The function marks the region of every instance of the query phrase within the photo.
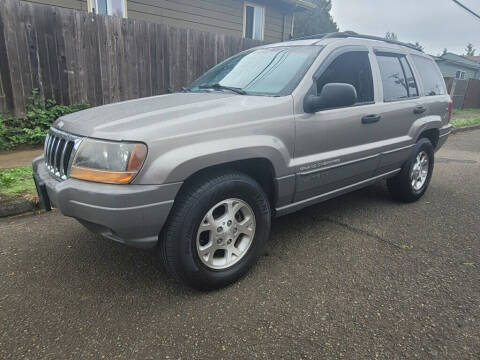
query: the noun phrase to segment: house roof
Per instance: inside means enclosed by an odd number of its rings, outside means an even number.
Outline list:
[[[312,9],[316,8],[316,5],[313,3],[309,1],[305,0],[281,0],[285,3],[289,3],[288,4],[297,6],[298,7],[308,9]]]
[[[468,56],[468,60],[469,59],[475,62],[480,63],[480,56]]]
[[[439,57],[435,57],[435,60],[440,62],[443,61],[452,63],[473,69],[478,70],[480,69],[480,63],[474,61],[464,56],[457,55],[452,53],[447,53]]]

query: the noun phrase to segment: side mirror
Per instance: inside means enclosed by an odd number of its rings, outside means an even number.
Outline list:
[[[314,113],[324,109],[344,107],[354,105],[357,101],[357,95],[355,87],[350,84],[342,83],[327,83],[323,88],[319,96],[313,95],[306,95],[304,102],[304,109],[306,113]]]

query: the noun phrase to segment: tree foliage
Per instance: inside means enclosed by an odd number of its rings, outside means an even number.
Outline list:
[[[414,43],[416,44],[412,44],[419,50],[422,51],[424,50],[424,46],[422,46],[418,41],[416,42]]]
[[[311,10],[299,12],[295,13],[294,34],[294,38],[318,34],[320,34],[339,31],[337,25],[330,14],[331,8],[331,0],[311,0],[317,7]]]
[[[466,49],[466,55],[469,56],[474,56],[476,51],[476,49],[474,48],[472,43],[469,43],[466,48],[465,51]]]
[[[393,32],[387,32],[385,36],[385,39],[393,41],[398,41],[398,35]]]

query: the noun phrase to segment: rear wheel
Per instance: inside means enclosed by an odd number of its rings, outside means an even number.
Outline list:
[[[202,176],[188,185],[177,198],[171,215],[161,235],[159,243],[159,250],[166,268],[177,280],[191,287],[201,290],[209,290],[223,287],[235,281],[244,274],[261,256],[270,231],[271,214],[270,205],[266,194],[255,180],[242,173],[233,171],[227,173],[207,175]]]
[[[434,163],[434,149],[429,139],[421,138],[417,143],[411,157],[404,165],[401,172],[394,177],[387,180],[387,186],[392,197],[397,200],[405,202],[412,202],[421,198],[426,191],[430,182],[433,171]]]

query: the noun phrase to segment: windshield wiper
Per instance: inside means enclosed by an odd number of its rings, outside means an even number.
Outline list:
[[[248,94],[243,89],[235,87],[231,87],[222,85],[218,83],[214,84],[208,85],[202,85],[198,87],[201,89],[205,89],[224,90],[229,90],[236,93],[243,95],[244,95]]]

